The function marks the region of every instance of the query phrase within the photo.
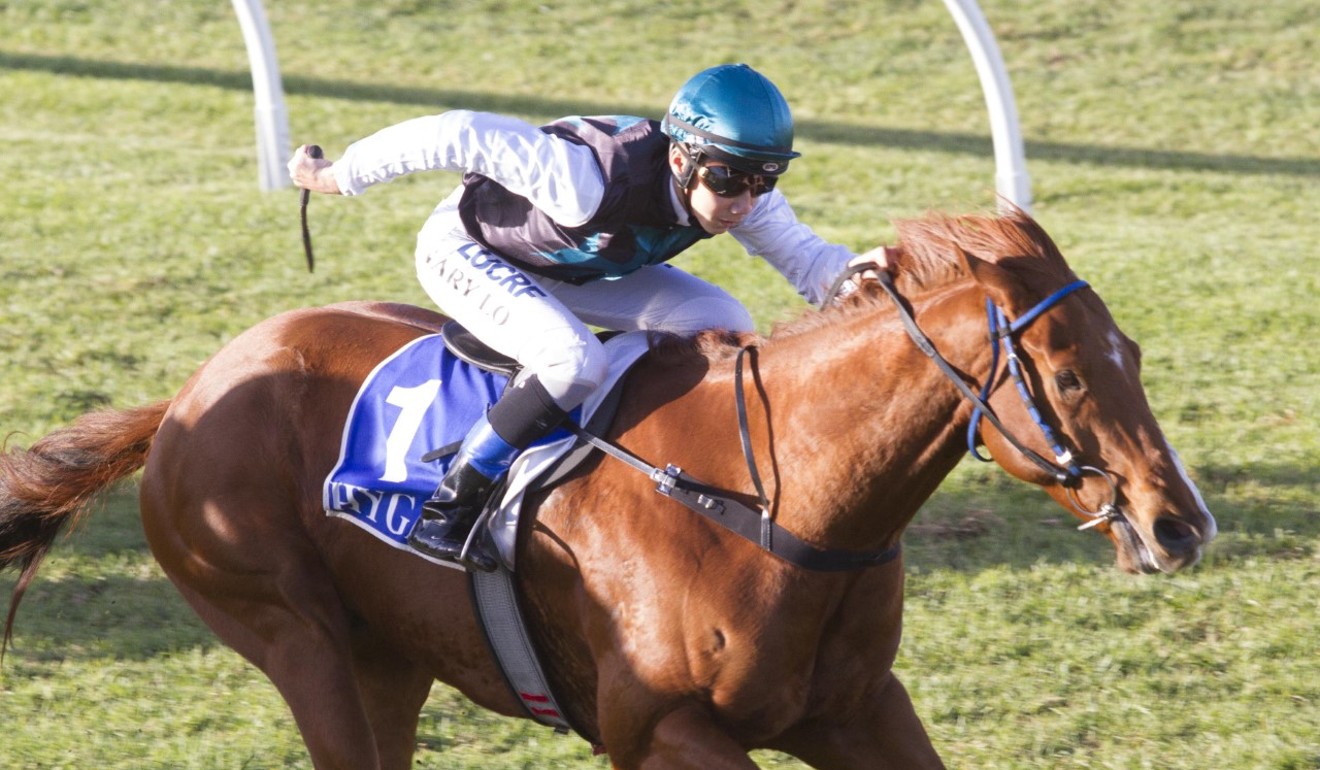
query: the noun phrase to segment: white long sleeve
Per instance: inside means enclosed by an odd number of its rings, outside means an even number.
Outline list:
[[[496,114],[457,110],[414,119],[391,126],[350,145],[333,168],[340,190],[346,195],[360,194],[369,187],[416,171],[437,170],[478,173],[494,180],[512,192],[528,199],[536,207],[564,226],[578,226],[588,221],[600,206],[605,184],[594,155],[588,147],[548,134],[524,121]]]
[[[786,278],[811,304],[820,305],[825,299],[826,292],[854,255],[847,247],[826,241],[799,220],[782,194],[777,189],[758,199],[755,209],[740,225],[728,232],[752,255],[762,257]]]

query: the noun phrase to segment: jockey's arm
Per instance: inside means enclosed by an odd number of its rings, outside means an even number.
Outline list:
[[[736,228],[729,231],[750,254],[764,258],[793,284],[800,294],[813,304],[819,305],[827,299],[826,294],[833,282],[848,266],[874,260],[883,269],[888,267],[883,246],[858,256],[845,246],[828,242],[799,220],[782,194],[776,189],[757,200],[756,209]]]
[[[522,197],[566,227],[586,223],[599,207],[605,189],[602,174],[591,149],[546,133],[525,121],[490,113],[458,110],[404,121],[351,144],[338,162],[314,161],[300,148],[288,165],[294,183],[321,192],[357,195],[372,186],[412,172],[438,170],[482,174]]]

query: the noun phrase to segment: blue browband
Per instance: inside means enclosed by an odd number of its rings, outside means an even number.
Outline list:
[[[1014,321],[999,334],[1004,335],[1016,333],[1030,324],[1041,314],[1068,295],[1080,289],[1089,287],[1088,282],[1079,279],[1062,287],[1044,299],[1023,315]]]

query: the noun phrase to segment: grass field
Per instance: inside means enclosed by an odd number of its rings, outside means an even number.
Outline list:
[[[1112,549],[1097,536],[1074,533],[1063,510],[994,469],[964,463],[922,512],[907,539],[909,584],[906,636],[897,665],[938,748],[952,768],[1320,769],[1320,284],[1315,263],[1320,226],[1320,7],[1310,0],[1109,3],[1080,0],[985,0],[1016,89],[1038,217],[1142,348],[1149,400],[1218,517],[1222,535],[1201,567],[1174,577],[1131,578],[1114,573]],[[18,447],[96,405],[128,406],[172,395],[199,363],[245,327],[287,308],[365,297],[425,303],[412,275],[412,236],[453,177],[408,178],[353,200],[319,199],[312,208],[319,268],[308,276],[300,254],[295,193],[257,191],[248,62],[230,3],[189,0],[11,0],[0,7],[0,429]],[[268,2],[285,81],[295,142],[317,141],[334,157],[353,139],[407,117],[452,107],[495,109],[539,121],[574,112],[659,114],[686,75],[712,63],[746,60],[776,79],[794,106],[803,157],[782,185],[801,217],[823,234],[860,250],[893,238],[890,220],[932,209],[993,209],[993,164],[983,99],[963,44],[941,3],[906,0],[446,2]],[[179,599],[146,550],[129,486],[56,550],[26,599],[0,677],[0,768],[310,768],[281,699],[258,672],[216,641]],[[423,715],[418,768],[606,767],[581,741],[482,713],[438,685]],[[765,330],[804,309],[775,273],[719,238],[682,257],[682,266],[725,285],[747,303]],[[761,752],[763,767],[801,768],[793,759]]]

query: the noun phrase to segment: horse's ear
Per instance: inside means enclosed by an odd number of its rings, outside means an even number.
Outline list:
[[[1015,299],[1020,292],[1020,288],[1012,273],[997,263],[988,261],[967,252],[961,248],[956,248],[957,254],[968,272],[978,283],[982,285],[995,304],[1012,314],[1017,310],[1017,303]]]

